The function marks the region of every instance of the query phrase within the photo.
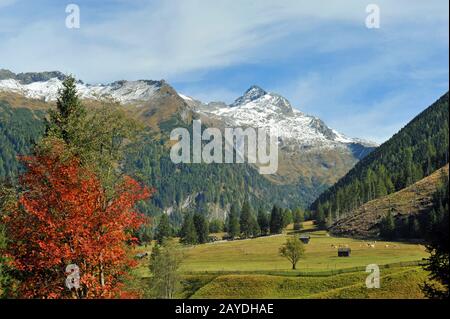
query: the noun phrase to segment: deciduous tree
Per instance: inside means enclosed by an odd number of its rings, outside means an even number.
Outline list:
[[[173,299],[180,283],[180,278],[178,270],[183,260],[183,255],[181,249],[176,244],[171,241],[165,241],[161,246],[157,245],[153,248],[151,256],[150,269],[152,276],[151,282],[152,286],[152,295],[157,298],[168,299]]]
[[[292,238],[288,238],[285,244],[281,247],[279,251],[281,256],[285,257],[286,258],[290,261],[292,265],[292,269],[294,270],[296,269],[296,265],[300,259],[304,254],[304,247],[302,243],[297,236],[293,236]]]
[[[107,200],[100,182],[93,172],[81,166],[77,158],[68,156],[64,143],[55,141],[53,147],[41,153],[21,159],[27,170],[19,179],[24,192],[20,195],[17,208],[6,217],[7,236],[10,240],[7,250],[13,265],[20,277],[19,294],[25,298],[59,298],[63,297],[86,298],[112,298],[120,295],[122,278],[134,263],[128,256],[129,245],[135,241],[131,233],[143,224],[143,218],[134,209],[136,202],[148,198],[152,191],[142,187],[131,178],[124,178],[122,183],[116,185],[115,197]],[[81,284],[78,289],[68,290],[64,285],[66,277],[65,268],[72,264],[78,265]]]

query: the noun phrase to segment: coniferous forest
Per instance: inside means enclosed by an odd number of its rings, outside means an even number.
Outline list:
[[[321,195],[311,206],[316,212],[316,218],[319,224],[324,225],[330,223],[343,217],[366,202],[376,199],[400,190],[429,175],[446,164],[449,158],[449,117],[448,92],[432,105],[420,114],[390,139],[362,160],[345,176]]]

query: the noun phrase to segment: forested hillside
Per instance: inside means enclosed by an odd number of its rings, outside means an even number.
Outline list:
[[[151,131],[147,131],[137,145],[131,145],[124,166],[126,172],[141,181],[156,188],[156,192],[151,201],[141,208],[146,211],[170,210],[171,218],[179,224],[182,220],[181,212],[193,209],[198,212],[211,215],[220,219],[225,218],[232,204],[241,205],[247,200],[253,207],[269,210],[274,204],[283,207],[295,208],[300,206],[304,207],[319,194],[309,187],[304,186],[301,182],[296,185],[281,185],[271,182],[258,172],[256,167],[246,164],[174,164],[169,157],[170,150],[168,137],[172,128],[183,126],[189,130],[193,129],[175,116],[160,125],[162,132],[156,137]]]
[[[445,197],[445,192],[443,192],[448,186],[448,164],[432,174],[411,185],[399,191],[368,202],[353,211],[351,215],[342,218],[331,226],[329,229],[332,234],[343,236],[361,237],[365,238],[370,237],[382,237],[390,240],[395,239],[426,238],[428,234],[435,225],[440,223],[443,219],[443,210],[439,199]]]
[[[12,108],[7,102],[0,100],[0,178],[6,178],[15,179],[20,168],[16,157],[20,154],[28,154],[31,146],[35,143],[37,138],[43,134],[44,128],[43,122],[44,112],[32,110],[25,108]]]
[[[319,223],[331,225],[333,221],[338,220],[363,204],[369,201],[386,195],[402,189],[427,176],[444,165],[448,162],[449,142],[449,126],[448,121],[449,117],[448,92],[415,118],[407,125],[390,139],[357,164],[351,171],[332,187],[325,192],[311,205],[316,212],[316,217]]]
[[[181,210],[194,209],[202,212],[206,215],[211,214],[218,218],[224,218],[232,202],[241,205],[247,199],[255,207],[261,207],[268,210],[275,204],[285,207],[292,207],[305,206],[318,195],[309,188],[293,185],[278,185],[271,182],[258,173],[257,169],[247,164],[173,164],[169,156],[169,149],[167,141],[167,134],[174,127],[185,125],[176,115],[159,125],[166,134],[155,135],[148,129],[137,143],[129,146],[124,165],[125,173],[130,174],[146,184],[155,187],[157,191],[149,202],[141,204],[141,209],[146,213],[152,215],[160,213],[164,210],[170,213],[174,223],[182,223]],[[44,131],[43,119],[46,111],[40,110],[32,110],[25,107],[11,107],[6,101],[2,100],[0,106],[0,179],[8,178],[14,181],[20,168],[17,158],[18,155],[29,154],[31,147],[42,135]]]

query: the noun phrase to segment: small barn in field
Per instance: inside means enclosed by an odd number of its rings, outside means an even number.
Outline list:
[[[308,235],[301,235],[299,238],[302,243],[304,244],[308,244],[310,240],[311,237]]]
[[[351,253],[351,249],[349,248],[338,248],[338,257],[350,257]]]

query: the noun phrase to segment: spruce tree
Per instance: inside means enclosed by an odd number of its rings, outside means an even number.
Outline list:
[[[163,213],[160,218],[159,223],[156,230],[156,234],[155,238],[159,244],[162,244],[164,241],[172,236],[172,227],[171,227],[168,215]]]
[[[240,230],[243,237],[244,238],[248,238],[252,236],[252,222],[251,209],[249,204],[246,200],[243,205],[241,210],[240,219]]]
[[[205,243],[208,241],[209,229],[208,222],[205,217],[201,214],[200,213],[196,213],[195,215],[194,213],[193,221],[197,235],[197,242],[201,244]]]
[[[302,224],[304,221],[304,215],[303,211],[299,208],[298,208],[294,210],[293,214],[294,230],[301,230],[302,226]]]
[[[86,111],[77,94],[75,77],[69,76],[62,81],[63,88],[59,90],[56,106],[56,110],[49,110],[50,121],[47,122],[47,135],[52,135],[56,137],[61,138],[69,145],[73,144],[75,137],[80,126],[86,115]]]
[[[194,245],[198,242],[198,237],[194,223],[193,217],[192,214],[186,214],[184,220],[181,231],[180,238],[181,236],[181,241],[183,244],[190,245]]]
[[[273,234],[279,234],[282,232],[283,228],[283,219],[282,208],[280,208],[275,205],[274,205],[271,213],[270,224],[270,233]]]
[[[228,220],[228,233],[229,237],[233,239],[239,236],[240,234],[240,226],[238,212],[236,206],[232,203]]]
[[[283,227],[286,227],[293,222],[293,218],[292,211],[289,209],[287,208],[283,210]]]
[[[257,219],[261,234],[261,235],[265,235],[269,234],[270,230],[269,216],[268,215],[263,209],[259,209],[258,212],[258,217]]]
[[[261,234],[261,230],[258,223],[257,219],[254,214],[251,214],[250,225],[251,235],[254,237],[256,237],[260,235]]]

